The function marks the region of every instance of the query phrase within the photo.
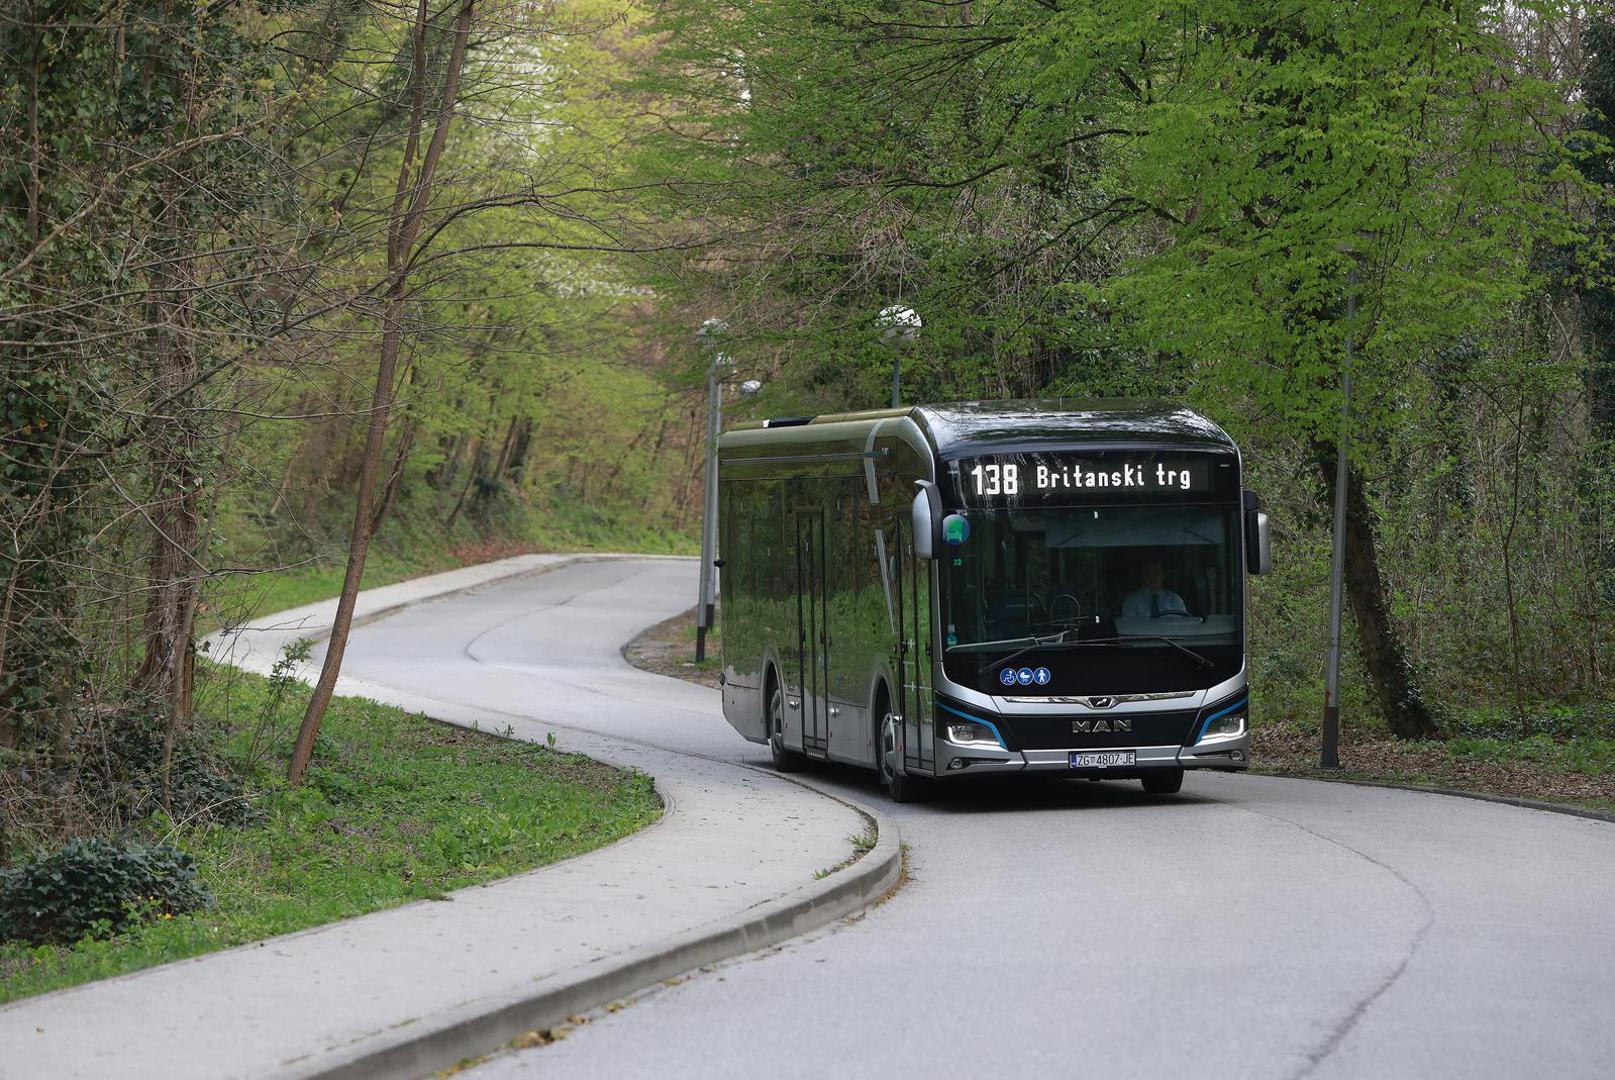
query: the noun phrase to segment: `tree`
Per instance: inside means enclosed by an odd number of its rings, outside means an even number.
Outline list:
[[[412,26],[406,140],[388,220],[380,344],[349,542],[347,565],[337,610],[320,675],[311,695],[287,772],[292,784],[300,783],[310,761],[316,739],[339,674],[375,522],[373,516],[387,427],[395,391],[394,382],[405,330],[405,315],[412,273],[421,254],[421,230],[434,194],[438,170],[453,122],[475,9],[475,0],[461,0],[452,18],[448,54],[439,73],[429,68],[427,44],[433,21],[427,0],[420,0]]]
[[[1359,393],[1348,491],[1348,575],[1362,655],[1392,730],[1415,737],[1436,731],[1378,554],[1378,507],[1368,482],[1452,396],[1431,370],[1479,342],[1513,356],[1511,317],[1543,292],[1534,250],[1575,236],[1569,193],[1582,189],[1559,136],[1572,109],[1513,40],[1519,25],[1561,13],[1553,3],[1498,9],[1468,0],[1433,7],[1396,0],[1329,8],[1244,0],[1189,5],[1123,0],[1097,5],[999,4],[984,18],[970,5],[741,3],[674,6],[663,25],[675,37],[669,79],[692,105],[671,117],[668,156],[688,174],[687,201],[726,226],[719,249],[679,268],[692,304],[743,307],[787,371],[780,397],[833,406],[877,401],[869,313],[896,296],[926,312],[928,366],[910,386],[917,398],[983,394],[1152,392],[1186,397],[1221,415],[1248,445],[1298,446],[1310,460],[1332,458],[1344,338],[1357,338]],[[1345,319],[1347,277],[1357,268],[1361,316]],[[1314,470],[1313,489],[1328,498],[1328,471]],[[1497,367],[1455,376],[1497,378]]]

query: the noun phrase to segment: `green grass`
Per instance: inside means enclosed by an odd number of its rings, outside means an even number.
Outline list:
[[[314,565],[231,578],[211,594],[206,610],[198,615],[205,631],[215,629],[225,620],[233,622],[298,607],[334,597],[339,593],[346,566],[339,558]],[[454,569],[467,563],[444,552],[429,551],[413,557],[403,557],[387,552],[373,552],[367,560],[361,588],[374,588],[428,574]]]
[[[425,497],[400,507],[384,525],[367,558],[362,588],[371,588],[525,552],[625,551],[658,554],[695,554],[699,538],[660,526],[631,520],[585,504],[567,503],[549,511],[507,501],[488,520],[474,521],[462,516],[451,531],[442,525],[442,507]],[[346,549],[338,533],[309,563],[275,571],[229,575],[207,591],[197,622],[203,632],[337,596],[345,573]],[[264,561],[262,556],[243,553],[236,560],[246,565]]]
[[[417,715],[362,699],[338,698],[332,703],[306,785],[288,790],[278,777],[306,691],[299,687],[277,699],[266,679],[212,668],[207,687],[222,744],[234,763],[260,784],[261,823],[243,828],[177,826],[158,815],[141,830],[177,843],[195,856],[216,903],[203,912],[149,922],[111,938],[61,946],[0,945],[0,1003],[345,918],[497,879],[607,844],[655,820],[661,808],[648,777],[542,747],[441,725]]]
[[[1615,774],[1615,739],[1587,736],[1559,739],[1543,734],[1519,738],[1458,736],[1443,743],[1448,754],[1457,759],[1498,763],[1529,762],[1553,773],[1595,776]]]
[[[698,633],[694,610],[688,614],[688,622],[680,627],[679,635],[687,651],[681,651],[677,659],[700,671],[719,670],[722,666],[722,642],[721,633],[717,625],[709,629],[706,636],[706,659],[699,661],[695,661],[695,649]]]

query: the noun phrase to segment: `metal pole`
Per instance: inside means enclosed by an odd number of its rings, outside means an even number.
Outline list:
[[[900,370],[902,354],[900,345],[894,345],[892,349],[894,355],[892,373],[892,387],[891,404],[892,408],[898,408],[900,404]]]
[[[1356,312],[1356,273],[1354,265],[1348,273],[1347,319],[1348,327],[1345,342],[1345,359],[1342,381],[1342,400],[1337,451],[1328,651],[1326,669],[1326,696],[1322,723],[1320,765],[1324,768],[1338,768],[1339,704],[1339,687],[1345,542],[1345,526],[1348,479],[1348,455],[1353,344],[1352,329]]]
[[[697,619],[696,662],[705,661],[707,631],[713,624],[714,608],[714,562],[716,558],[718,493],[717,446],[721,413],[721,385],[718,377],[719,369],[725,359],[722,353],[716,353],[708,371],[708,407],[707,442],[701,558]]]

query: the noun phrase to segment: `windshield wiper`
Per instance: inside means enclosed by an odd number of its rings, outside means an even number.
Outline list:
[[[1001,641],[972,641],[954,646],[948,646],[948,652],[963,651],[975,652],[983,646],[1020,646],[1002,657],[985,657],[982,661],[982,667],[987,668],[998,663],[1007,663],[1028,652],[1061,643],[1066,637],[1067,631],[1061,630],[1038,638],[1037,634],[1027,634],[1026,638],[1006,638]]]
[[[1124,636],[1084,639],[1067,644],[1082,645],[1115,643],[1127,641],[1150,640],[1165,642],[1192,659],[1203,668],[1209,669],[1215,666],[1213,661],[1201,654],[1183,645],[1173,638],[1163,635],[1128,635]]]
[[[998,644],[1008,644],[1012,642],[1024,643],[1023,647],[997,658],[983,660],[979,666],[983,669],[996,665],[1009,663],[1033,649],[1051,647],[1057,645],[1073,645],[1081,642],[1066,641],[1066,636],[1071,630],[1063,630],[1044,637],[1033,635],[1019,639],[1012,639]]]
[[[1037,648],[1066,647],[1078,647],[1118,643],[1126,641],[1146,641],[1151,640],[1163,642],[1183,653],[1203,668],[1210,669],[1216,665],[1212,660],[1165,635],[1137,635],[1069,640],[1065,637],[1071,630],[1064,630],[1044,637],[1032,636],[988,643],[970,643],[971,645],[988,644],[995,645],[1022,644],[1022,647],[1000,657],[984,659],[980,665],[981,670],[996,665],[1009,663]]]
[[[960,651],[976,652],[983,649],[1010,646],[1019,646],[1033,644],[1041,640],[1036,634],[1024,636],[990,641],[965,642],[949,646],[945,650],[949,652]],[[1058,635],[1048,635],[1052,638]]]

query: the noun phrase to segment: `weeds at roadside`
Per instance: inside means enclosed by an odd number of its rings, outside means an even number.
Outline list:
[[[300,711],[304,687],[278,689],[272,680],[233,672],[228,680],[229,714],[243,720],[221,749],[238,766],[254,761],[256,822],[242,825],[152,818],[146,825],[192,856],[215,902],[208,910],[143,922],[110,937],[88,937],[70,945],[0,944],[0,1002],[56,989],[420,899],[439,898],[452,889],[486,882],[606,844],[656,819],[662,809],[649,778],[531,743],[508,741],[449,726],[362,699],[336,698],[305,786],[287,790],[276,769],[292,731],[275,729],[254,743],[262,716]]]
[[[875,847],[878,839],[874,826],[871,822],[864,833],[849,835],[847,839],[855,850],[848,856],[833,866],[816,871],[813,880],[822,880],[852,865]]]

